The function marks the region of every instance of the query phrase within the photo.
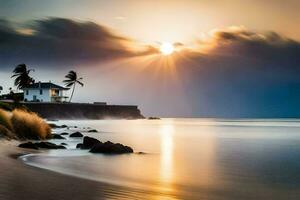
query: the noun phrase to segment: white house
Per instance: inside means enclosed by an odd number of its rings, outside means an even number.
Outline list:
[[[69,97],[65,96],[64,95],[64,91],[69,89],[58,85],[54,84],[50,82],[40,82],[32,84],[31,85],[25,88],[22,88],[22,89],[24,93],[24,101],[41,102],[60,102],[67,101],[65,100]]]

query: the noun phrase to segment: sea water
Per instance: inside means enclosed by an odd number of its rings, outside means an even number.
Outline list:
[[[27,164],[65,174],[121,186],[127,189],[113,193],[118,197],[111,195],[111,199],[257,199],[300,199],[300,120],[263,119],[241,120],[206,119],[163,119],[161,120],[84,120],[78,121],[74,120],[54,122],[58,124],[65,124],[69,126],[77,126],[83,134],[96,138],[104,142],[108,141],[117,142],[130,146],[138,153],[121,155],[114,155],[92,154],[85,150],[76,150],[76,144],[82,142],[82,138],[67,138],[68,150],[55,150],[36,155],[30,155],[22,158]],[[87,133],[87,127],[97,129],[99,133]],[[74,131],[65,129],[59,129],[55,132]],[[57,143],[66,142],[63,140],[53,140]]]

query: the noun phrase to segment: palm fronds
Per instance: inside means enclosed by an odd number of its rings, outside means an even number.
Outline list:
[[[69,102],[71,102],[74,92],[76,84],[78,84],[82,86],[83,88],[84,84],[80,81],[84,79],[82,78],[78,78],[77,73],[75,71],[71,70],[65,77],[66,79],[62,81],[64,82],[66,87],[71,88],[69,87],[73,87],[72,93],[70,98]]]
[[[34,83],[34,79],[29,75],[31,71],[34,71],[31,69],[28,70],[26,65],[24,64],[19,64],[18,67],[17,65],[13,71],[13,76],[12,74],[11,78],[15,78],[14,85],[17,86],[18,89],[24,88],[33,83]]]

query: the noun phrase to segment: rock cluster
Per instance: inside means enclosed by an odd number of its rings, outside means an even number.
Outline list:
[[[48,125],[52,128],[56,129],[57,128],[68,128],[68,126],[66,125],[59,125],[51,123],[48,123]]]
[[[68,137],[83,137],[83,134],[79,132],[75,132],[69,135],[71,136]]]
[[[52,138],[50,139],[67,139],[62,136],[58,134],[52,134]]]
[[[95,133],[99,132],[95,129],[91,129],[93,130],[88,130],[89,133]]]
[[[44,149],[65,149],[67,148],[62,145],[57,145],[53,143],[47,142],[35,142],[37,143],[29,142],[25,142],[27,143],[22,143],[18,145],[18,146],[22,148],[37,149],[41,148]]]
[[[85,136],[83,140],[83,143],[77,144],[76,148],[85,149],[90,149],[90,152],[95,153],[114,154],[133,153],[133,149],[131,147],[118,143],[113,143],[109,141],[105,142],[104,143],[96,139],[91,137]]]
[[[113,143],[109,141],[108,141],[104,143],[99,143],[95,145],[91,148],[90,152],[95,153],[113,154],[120,154],[129,153],[133,153],[133,149],[131,147],[123,145],[124,144],[117,143]]]

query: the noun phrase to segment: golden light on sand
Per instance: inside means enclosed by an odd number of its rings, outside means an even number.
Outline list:
[[[165,42],[161,44],[160,48],[160,52],[164,55],[169,55],[173,53],[175,49],[173,44],[168,42]]]

